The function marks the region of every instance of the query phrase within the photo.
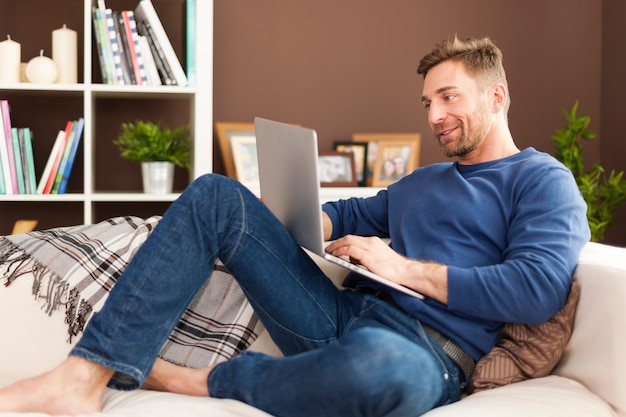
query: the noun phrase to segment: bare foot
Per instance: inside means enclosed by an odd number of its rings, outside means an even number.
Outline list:
[[[196,369],[183,367],[158,358],[155,363],[142,388],[144,389],[168,392],[194,396],[209,396],[207,381],[208,375],[214,366]]]
[[[78,357],[71,356],[58,367],[51,371],[36,377],[24,380],[0,389],[0,412],[38,412],[53,415],[74,415],[91,413],[101,411],[102,394],[107,383],[112,375],[113,371]]]

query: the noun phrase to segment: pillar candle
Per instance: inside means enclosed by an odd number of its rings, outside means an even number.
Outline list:
[[[53,60],[43,55],[43,50],[41,50],[40,55],[30,60],[26,67],[26,76],[31,83],[54,83],[57,78],[58,71],[57,70],[56,65]]]
[[[57,79],[56,83],[68,83],[70,84],[77,83],[77,32],[68,28],[64,24],[62,28],[52,31],[52,59],[55,63],[58,71]]]
[[[0,83],[19,83],[20,79],[21,48],[19,43],[12,40],[11,41],[10,34],[5,41],[0,42]]]

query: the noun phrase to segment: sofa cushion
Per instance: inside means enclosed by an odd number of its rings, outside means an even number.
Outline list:
[[[524,380],[548,375],[553,369],[559,360],[572,333],[576,308],[580,294],[580,284],[574,281],[565,305],[555,316],[542,325],[528,325],[512,323],[507,323],[502,330],[499,341],[489,353],[479,360],[468,385],[468,392],[472,393]]]
[[[116,281],[141,245],[158,224],[160,216],[144,219],[129,217],[113,218],[97,224],[65,227],[0,238],[0,277],[9,288],[0,291],[7,291],[19,281],[30,281],[34,297],[42,301],[44,311],[51,315],[61,308],[67,323],[67,336],[69,340],[79,335],[93,312],[100,309]],[[262,327],[238,284],[221,264],[217,264],[210,278],[193,301],[161,350],[160,356],[169,361],[192,367],[199,367],[225,360],[245,349],[256,339]]]
[[[103,409],[101,413],[81,414],[81,417],[166,417],[176,416],[197,417],[271,417],[270,415],[258,409],[236,400],[186,396],[169,393],[143,390],[127,391],[117,391],[110,389],[106,389],[103,398]],[[0,413],[1,417],[50,417],[46,414],[38,413],[22,414],[18,413]],[[13,381],[0,378],[0,387],[7,385]]]
[[[527,380],[470,395],[458,402],[429,411],[422,417],[571,417],[617,417],[617,415],[606,402],[581,384],[569,379],[553,375]]]

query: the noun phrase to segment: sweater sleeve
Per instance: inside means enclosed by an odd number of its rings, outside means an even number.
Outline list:
[[[540,324],[552,317],[565,302],[571,283],[571,279],[580,251],[589,238],[589,232],[584,202],[568,170],[559,168],[552,168],[522,189],[520,194],[512,196],[514,206],[507,235],[509,244],[503,255],[503,261],[495,265],[462,268],[448,265],[448,309],[459,314],[479,319],[534,324]]]
[[[365,236],[370,236],[389,237],[389,229],[387,212],[388,208],[388,196],[386,190],[380,190],[376,196],[365,198],[352,198],[326,203],[322,206],[323,211],[330,217],[333,225],[333,232],[330,241],[349,234]]]

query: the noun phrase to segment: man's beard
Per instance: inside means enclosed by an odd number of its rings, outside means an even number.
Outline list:
[[[470,119],[473,123],[474,129],[468,129],[466,124],[463,124],[459,119],[457,128],[460,130],[460,135],[457,141],[450,147],[445,143],[438,137],[439,146],[443,155],[449,158],[457,158],[466,156],[478,148],[488,133],[490,128],[490,123],[488,119],[486,106],[481,106],[474,111],[474,117]]]
[[[449,158],[461,157],[465,156],[476,149],[479,142],[476,137],[470,138],[466,135],[465,130],[461,127],[462,130],[461,135],[458,140],[454,145],[454,147],[449,147],[444,143],[440,139],[439,141],[440,149],[443,155]]]

